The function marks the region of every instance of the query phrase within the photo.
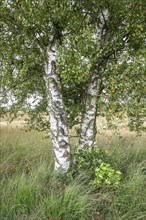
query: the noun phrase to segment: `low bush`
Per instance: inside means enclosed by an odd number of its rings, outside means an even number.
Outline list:
[[[97,188],[101,187],[103,184],[112,185],[114,186],[119,184],[119,183],[121,179],[121,173],[119,170],[115,170],[114,167],[114,160],[111,160],[110,155],[108,155],[108,153],[100,149],[96,146],[94,146],[94,147],[90,149],[86,149],[76,153],[75,154],[73,157],[74,159],[73,165],[71,171],[71,172],[74,178],[75,177],[80,174],[83,173],[87,173],[86,178],[88,179],[88,183],[89,182]]]

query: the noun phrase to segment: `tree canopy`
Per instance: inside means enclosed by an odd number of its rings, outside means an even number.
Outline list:
[[[90,77],[97,67],[101,68],[98,77],[100,79],[97,104],[97,114],[105,116],[110,120],[114,114],[120,116],[125,113],[132,119],[130,123],[132,129],[141,129],[143,124],[144,112],[144,96],[145,52],[145,28],[146,14],[145,10],[146,4],[144,0],[137,1],[133,0],[121,0],[117,1],[113,0],[87,1],[70,1],[66,0],[56,1],[19,0],[17,1],[1,1],[0,13],[1,27],[0,43],[1,51],[1,102],[6,104],[8,100],[8,94],[14,97],[14,102],[9,110],[10,112],[15,113],[21,109],[30,116],[32,124],[42,124],[42,129],[48,127],[48,122],[42,116],[47,114],[47,104],[46,91],[44,79],[44,61],[46,58],[46,48],[52,36],[57,37],[58,47],[58,51],[57,70],[61,80],[62,90],[65,106],[68,117],[68,123],[70,127],[80,122],[80,115],[84,109],[86,90]],[[27,102],[30,96],[39,101],[34,110]],[[103,23],[102,33],[99,31]],[[2,108],[2,114],[7,110]],[[102,42],[98,39],[102,36]]]

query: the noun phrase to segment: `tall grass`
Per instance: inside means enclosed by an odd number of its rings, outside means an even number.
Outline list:
[[[22,219],[41,220],[66,220],[70,219],[75,220],[84,220],[88,218],[90,212],[92,201],[90,200],[89,187],[85,187],[80,177],[66,186],[59,177],[52,173],[53,163],[52,149],[49,140],[43,139],[44,134],[32,132],[28,133],[16,130],[9,133],[4,133],[1,137],[1,178],[2,176],[1,185],[1,206],[0,219],[5,220],[18,220]]]
[[[13,130],[6,133],[1,134],[1,140],[0,144],[1,148],[1,159],[2,159],[1,163],[2,169],[1,168],[2,174],[2,175],[9,178],[11,176],[20,174],[25,173],[30,173],[35,169],[44,163],[49,167],[52,167],[53,163],[53,155],[50,140],[46,139],[44,134],[33,132],[29,132],[29,133],[19,130]]]
[[[0,219],[8,219],[12,220],[21,219],[36,219],[34,220],[41,219],[59,220],[63,219],[66,220],[70,219],[75,220],[80,219],[82,220],[87,219],[88,213],[91,207],[90,208],[91,201],[89,201],[89,195],[85,188],[83,184],[78,184],[77,182],[73,182],[69,185],[63,187],[61,183],[57,182],[52,178],[47,180],[47,178],[42,180],[43,171],[41,175],[37,171],[31,176],[27,177],[23,174],[14,178],[14,176],[11,180],[3,181],[2,184],[3,191],[2,193],[1,214]]]
[[[45,139],[45,134],[43,133],[31,132],[27,133],[18,129],[12,130],[2,130],[0,138],[1,164],[1,206],[0,219],[5,220],[92,220],[90,219],[96,220],[101,218],[104,220],[146,220],[146,169],[145,165],[146,161],[145,136],[139,137],[127,135],[127,136],[120,138],[118,136],[108,137],[98,136],[98,146],[110,153],[110,159],[109,163],[112,163],[116,169],[120,169],[122,172],[122,181],[118,187],[104,186],[97,190],[94,189],[89,186],[84,184],[85,177],[80,176],[74,180],[64,181],[52,172],[53,168],[53,153],[50,141],[49,139]]]
[[[128,136],[123,137],[114,137],[110,140],[106,146],[104,144],[103,148],[107,151],[110,156],[110,158],[116,167],[116,169],[120,169],[122,172],[122,180],[119,186],[115,189],[108,187],[103,187],[98,195],[97,202],[97,209],[101,211],[101,216],[106,220],[146,220],[146,153],[145,136],[138,137],[134,136]]]

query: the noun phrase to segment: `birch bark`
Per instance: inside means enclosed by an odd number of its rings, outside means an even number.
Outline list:
[[[88,86],[85,103],[85,109],[82,116],[81,124],[81,128],[79,142],[78,150],[81,150],[87,147],[90,148],[92,147],[95,141],[96,131],[96,105],[98,93],[98,85],[99,69],[100,67],[97,59],[96,65],[93,65],[93,69],[94,73],[92,73],[91,79],[88,84]],[[103,45],[105,40],[106,34],[105,25],[106,27],[106,22],[108,18],[108,12],[109,11],[105,10],[100,14],[99,19],[99,24],[96,24],[95,33],[93,36],[95,43],[99,45],[99,48],[102,48]]]
[[[92,76],[90,82],[89,82],[86,96],[85,105],[85,109],[82,118],[81,125],[81,129],[79,141],[79,145],[78,150],[81,150],[87,147],[90,148],[93,146],[95,140],[96,130],[96,109],[97,93],[98,79],[96,74],[95,74],[93,75]]]
[[[45,75],[44,77],[46,85],[46,90],[48,102],[48,108],[50,123],[50,134],[52,141],[54,152],[55,165],[54,168],[55,171],[61,170],[67,172],[70,166],[70,150],[69,135],[67,126],[66,121],[66,117],[65,113],[63,100],[61,92],[61,87],[59,78],[56,72],[56,62],[57,52],[56,43],[54,42],[47,50],[47,59],[45,63]]]

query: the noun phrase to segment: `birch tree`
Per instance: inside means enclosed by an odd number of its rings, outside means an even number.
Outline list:
[[[76,40],[76,43],[71,38],[71,48],[68,53],[66,47],[64,52],[63,50],[64,58],[64,64],[67,63],[69,67],[65,69],[61,68],[62,77],[65,85],[71,87],[70,96],[72,96],[72,89],[75,88],[71,85],[76,83],[76,89],[79,93],[77,97],[75,94],[75,99],[67,102],[71,117],[75,123],[75,118],[82,113],[82,121],[78,120],[81,125],[79,143],[78,149],[91,148],[95,140],[96,128],[96,113],[105,116],[108,120],[115,115],[119,117],[129,109],[133,106],[125,106],[125,99],[124,94],[130,96],[129,89],[129,85],[126,81],[125,74],[129,74],[128,78],[132,77],[131,72],[126,73],[125,71],[128,66],[126,67],[125,63],[137,54],[141,53],[145,40],[144,28],[145,12],[140,16],[139,11],[143,9],[145,3],[142,1],[138,3],[125,1],[125,5],[122,1],[115,2],[101,1],[97,3],[96,1],[83,1],[82,4],[81,10],[86,16],[86,20],[78,35],[76,34],[72,38]],[[142,129],[143,121],[143,114],[135,112],[134,114],[141,114],[141,122],[137,120],[137,125],[139,124]],[[141,95],[141,110],[143,109],[144,103]],[[144,68],[139,73],[143,80]],[[117,71],[119,67],[124,71]],[[73,111],[74,107],[79,110],[77,111]],[[68,93],[70,88],[65,88]],[[71,56],[73,52],[77,56]],[[139,81],[139,79],[135,76],[135,80]],[[139,96],[143,90],[139,90]],[[73,57],[74,62],[70,62]],[[79,65],[82,70],[81,72],[79,69]],[[142,80],[142,86],[145,81]],[[134,89],[134,80],[132,84]],[[100,108],[101,102],[103,107]],[[117,70],[114,66],[118,66]],[[82,90],[79,89],[83,86]],[[112,91],[112,98],[111,95],[111,89]],[[77,105],[77,99],[79,100]],[[71,63],[71,68],[69,63]],[[99,106],[97,107],[97,102]]]
[[[1,57],[2,92],[1,99],[3,105],[7,103],[7,95],[14,97],[14,102],[9,109],[2,108],[2,113],[8,110],[15,115],[20,110],[27,113],[38,128],[40,125],[43,130],[49,131],[53,146],[54,152],[55,170],[68,171],[71,162],[70,155],[70,145],[68,129],[79,122],[81,126],[78,149],[91,148],[95,140],[96,114],[103,114],[105,110],[114,113],[119,111],[119,109],[125,112],[124,104],[121,104],[121,93],[127,96],[131,95],[131,84],[127,83],[126,76],[131,77],[137,66],[141,66],[139,73],[143,78],[144,71],[143,62],[144,62],[143,55],[141,65],[134,59],[132,71],[125,63],[127,59],[138,57],[139,52],[145,44],[144,24],[145,18],[145,12],[140,14],[142,9],[145,5],[145,1],[125,1],[111,2],[103,0],[99,1],[70,1],[66,0],[56,1],[39,1],[35,0],[13,1],[1,1],[0,13],[1,23],[1,37],[0,35]],[[143,96],[141,89],[135,90],[135,83],[132,79],[132,94],[134,94],[142,100]],[[31,96],[38,101],[34,109],[31,109],[27,101]],[[133,78],[140,84],[143,85],[143,80],[138,80],[137,75]],[[143,108],[143,103],[140,107],[140,112]],[[111,98],[111,91],[115,90]],[[122,63],[119,63],[123,54]],[[114,68],[118,65],[119,70]],[[119,84],[119,77],[122,82]],[[118,94],[117,87],[120,91]],[[106,109],[107,103],[109,108]],[[80,120],[82,113],[82,120]]]
[[[7,48],[10,47],[3,55],[3,68],[7,67],[15,70],[11,73],[10,80],[16,86],[15,90],[18,92],[17,96],[19,96],[19,88],[17,89],[18,83],[21,83],[20,77],[29,82],[30,75],[29,68],[35,67],[36,69],[38,64],[42,72],[42,76],[45,81],[46,89],[47,105],[50,125],[50,134],[52,141],[54,152],[55,170],[61,170],[68,171],[70,164],[70,147],[68,130],[64,108],[64,104],[61,92],[61,87],[59,77],[56,71],[57,45],[62,44],[62,34],[66,27],[66,23],[65,19],[69,19],[68,16],[70,12],[70,4],[66,1],[59,1],[55,3],[52,1],[7,1],[2,1],[2,35],[3,33],[2,39]],[[28,92],[25,90],[24,100]],[[6,89],[10,86],[6,83],[5,87]],[[10,55],[12,59],[8,59]],[[7,73],[4,77],[8,77]]]
[[[99,54],[95,55],[94,51],[92,56],[93,63],[91,66],[91,73],[90,79],[87,84],[86,100],[85,104],[85,108],[82,116],[80,136],[79,143],[79,150],[92,147],[95,141],[96,129],[97,100],[98,93],[101,89],[100,87],[104,78],[100,72],[100,67],[106,69],[107,63],[112,63],[112,59],[116,61],[116,60],[120,60],[120,54],[126,51],[131,49],[131,44],[134,40],[131,39],[131,35],[133,36],[141,34],[135,41],[144,43],[142,35],[145,36],[140,32],[143,31],[143,27],[144,22],[144,11],[142,17],[138,22],[143,20],[143,22],[139,23],[139,28],[141,27],[140,31],[136,35],[135,33],[137,29],[133,28],[137,20],[137,16],[139,17],[140,15],[135,16],[136,10],[142,8],[143,2],[141,1],[139,5],[135,2],[129,4],[126,1],[124,6],[123,1],[115,2],[111,0],[111,3],[102,1],[97,3],[94,1],[89,3],[85,2],[85,10],[90,17],[91,22],[94,26],[95,34],[93,31],[94,40],[93,42],[95,46],[94,48],[97,48],[96,52]],[[133,50],[138,51],[141,47],[138,48],[132,47]],[[115,32],[114,27],[118,28]],[[116,10],[120,7],[120,11]],[[128,19],[133,19],[133,22]],[[144,102],[142,100],[141,104]],[[112,11],[115,9],[115,12]],[[120,77],[118,73],[118,77]]]

